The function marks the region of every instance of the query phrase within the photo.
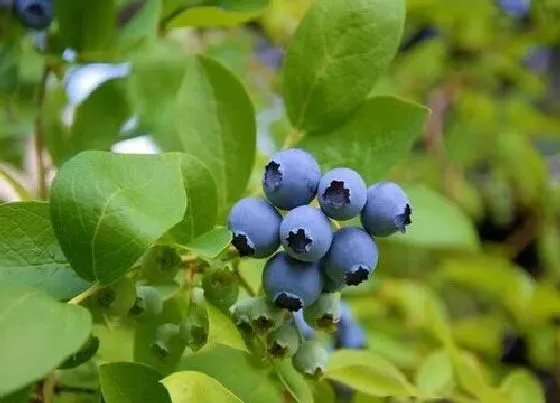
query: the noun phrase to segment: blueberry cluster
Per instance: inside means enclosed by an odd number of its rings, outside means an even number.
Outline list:
[[[247,198],[238,202],[231,210],[228,225],[233,234],[232,244],[243,257],[268,258],[263,273],[263,286],[267,298],[278,307],[294,312],[319,302],[322,295],[339,291],[345,286],[357,286],[369,277],[375,268],[378,260],[378,249],[372,236],[385,237],[399,231],[403,233],[410,222],[411,208],[407,196],[397,184],[386,182],[376,183],[368,188],[359,174],[348,168],[336,168],[323,175],[315,159],[302,149],[287,149],[274,154],[266,165],[263,181],[263,189],[268,201],[255,198]],[[347,227],[333,231],[332,220],[347,221],[359,215],[363,228]],[[320,209],[310,205],[316,196]],[[284,250],[275,254],[281,244]],[[278,209],[287,211],[283,216]]]

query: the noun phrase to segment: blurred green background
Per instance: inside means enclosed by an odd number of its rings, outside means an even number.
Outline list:
[[[361,288],[345,289],[344,298],[367,335],[368,348],[383,356],[434,391],[462,389],[476,396],[514,370],[502,388],[524,387],[527,403],[540,394],[537,379],[548,402],[560,402],[560,0],[511,1],[473,0],[408,0],[407,22],[401,49],[386,78],[372,90],[373,94],[391,94],[418,101],[433,111],[410,156],[391,171],[387,179],[405,184],[413,204],[413,223],[407,233],[381,242],[381,260],[373,280]],[[312,0],[272,0],[263,13],[207,16],[186,13],[172,23],[177,26],[168,35],[188,52],[201,52],[224,62],[245,84],[257,109],[259,165],[282,144],[291,127],[284,115],[280,90],[283,50]],[[32,132],[37,110],[37,89],[42,79],[42,60],[36,51],[44,37],[13,28],[7,16],[0,14],[0,197],[4,202],[31,198],[38,192]],[[102,81],[127,74],[127,59],[117,55],[82,55],[79,64],[70,51],[63,57],[51,55],[55,75],[49,78],[43,113],[47,133],[63,134],[75,111]],[[118,152],[158,152],[157,142],[133,118],[127,120],[111,148]],[[52,177],[57,163],[71,152],[50,141],[46,158]],[[462,353],[463,372],[454,378],[448,358],[440,353],[451,348]],[[123,1],[122,19],[135,10],[130,1]],[[462,392],[456,391],[456,401],[474,401]],[[256,168],[252,187],[257,187],[261,172]],[[361,402],[376,401],[358,394],[353,399]],[[127,111],[116,111],[124,115],[113,124],[121,125]],[[184,27],[196,19],[198,27]]]

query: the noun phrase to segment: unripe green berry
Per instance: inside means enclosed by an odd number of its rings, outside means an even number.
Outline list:
[[[230,308],[231,313],[234,321],[239,328],[249,333],[253,331],[257,333],[267,333],[279,327],[284,322],[285,316],[285,311],[273,305],[267,301],[266,297],[262,296],[252,297],[242,299]]]
[[[285,323],[267,336],[267,347],[268,351],[273,357],[282,359],[294,355],[299,346],[299,335],[296,326],[292,320],[285,322]]]
[[[168,282],[173,280],[182,264],[182,260],[176,249],[168,246],[156,245],[148,250],[141,260],[142,275],[151,283],[159,284]]]
[[[209,268],[204,271],[204,275],[202,279],[202,286],[206,300],[215,306],[222,309],[227,309],[237,301],[239,294],[239,283],[236,275],[230,270],[226,268],[214,269]]]
[[[156,341],[151,345],[151,349],[154,355],[158,357],[161,361],[165,361],[174,352],[181,348],[184,344],[182,341],[180,334],[180,329],[178,325],[173,323],[167,323],[158,327],[156,331]]]
[[[308,307],[305,307],[303,312],[305,321],[311,326],[315,328],[331,332],[335,331],[337,323],[340,321],[341,312],[340,297],[340,293],[326,293],[321,295],[317,301]]]
[[[309,340],[302,343],[295,354],[292,358],[292,362],[295,369],[307,376],[317,379],[323,375],[327,362],[328,354],[320,342],[313,340]]]
[[[61,364],[59,365],[58,369],[71,369],[77,367],[82,364],[90,360],[93,355],[96,354],[99,348],[99,339],[95,336],[91,335],[88,339],[80,349],[69,357]]]
[[[128,313],[133,316],[138,322],[146,322],[159,316],[163,310],[163,301],[161,296],[155,288],[148,286],[139,286],[137,289],[137,294],[135,303]]]
[[[111,285],[98,290],[96,294],[90,297],[89,303],[93,305],[93,309],[97,308],[104,314],[115,316],[125,316],[135,303],[136,299],[136,288],[133,280],[127,277],[123,277]]]

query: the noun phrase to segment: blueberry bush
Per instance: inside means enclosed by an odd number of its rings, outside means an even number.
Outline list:
[[[553,0],[172,0],[0,0],[0,402],[90,403],[275,402],[328,402],[435,401],[501,403],[535,403],[560,401],[560,139],[560,4]]]

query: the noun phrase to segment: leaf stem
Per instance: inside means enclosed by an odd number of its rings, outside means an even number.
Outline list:
[[[42,389],[42,391],[43,403],[53,403],[54,399],[54,393],[56,382],[56,375],[54,371],[51,371],[46,377],[43,382]]]
[[[296,129],[293,129],[287,136],[282,147],[283,148],[289,148],[293,146],[299,139],[301,137],[301,133]]]
[[[245,290],[248,296],[252,297],[256,296],[255,292],[249,284],[244,278],[241,274],[239,270],[239,258],[232,262],[232,265],[233,271],[237,278],[241,287]]]
[[[74,297],[67,302],[70,304],[76,304],[76,305],[81,303],[89,297],[96,293],[99,288],[99,285],[95,284],[94,284],[78,295]]]

